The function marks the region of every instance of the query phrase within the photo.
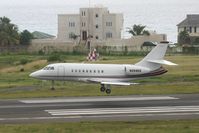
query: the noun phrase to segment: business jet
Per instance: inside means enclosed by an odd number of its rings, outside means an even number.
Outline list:
[[[85,82],[98,83],[101,85],[100,90],[101,92],[105,92],[108,94],[112,93],[111,92],[111,85],[127,86],[131,85],[135,85],[136,83],[129,82],[135,79],[136,79],[148,77],[155,76],[163,74],[167,72],[168,71],[161,66],[164,65],[177,65],[177,64],[164,60],[164,56],[165,56],[168,45],[168,42],[160,42],[162,43],[156,45],[154,49],[142,60],[134,65],[130,64],[95,64],[73,63],[60,63],[52,64],[48,65],[42,69],[37,71],[30,74],[30,77],[36,78],[42,80],[51,80],[52,82],[52,88],[50,89],[54,90],[54,81],[58,80],[61,81],[76,81]]]

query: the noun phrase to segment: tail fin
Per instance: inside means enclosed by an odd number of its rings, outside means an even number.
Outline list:
[[[139,66],[146,67],[152,70],[155,70],[161,67],[161,64],[168,65],[178,65],[171,62],[164,60],[164,57],[166,53],[168,45],[168,42],[163,42],[159,44],[157,44],[157,45],[145,58],[136,64],[134,65]]]

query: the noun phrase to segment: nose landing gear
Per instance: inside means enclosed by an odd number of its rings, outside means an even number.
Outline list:
[[[52,91],[55,90],[54,85],[54,80],[52,80],[52,85],[51,89]]]
[[[107,94],[111,94],[111,89],[110,85],[106,85],[102,84],[101,85],[100,91],[102,92],[106,92]]]

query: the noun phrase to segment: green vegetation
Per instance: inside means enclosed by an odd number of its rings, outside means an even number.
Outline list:
[[[48,62],[58,61],[62,61],[61,55],[56,53],[54,53],[50,55],[47,59]]]
[[[181,31],[178,36],[178,43],[181,45],[186,44],[190,44],[190,38],[189,33],[185,30],[183,31]]]
[[[24,30],[20,35],[20,44],[23,45],[29,45],[31,41],[32,38],[33,40],[33,37],[32,32],[31,34],[28,30]]]
[[[17,25],[13,24],[9,18],[5,17],[0,17],[0,46],[8,46],[20,44],[24,45],[28,45],[29,44],[31,39],[33,38],[31,33],[29,31],[25,30],[21,33],[19,33]]]
[[[56,91],[50,91],[51,82],[47,81],[42,81],[30,78],[29,75],[30,73],[43,67],[48,64],[47,60],[50,55],[0,55],[0,99],[11,98],[16,98],[39,97],[49,97],[72,96],[96,96],[107,95],[99,91],[100,84],[91,84],[75,82],[56,82]],[[140,95],[145,94],[168,94],[199,93],[199,60],[198,56],[168,56],[165,58],[180,65],[178,66],[164,66],[170,71],[164,75],[156,77],[143,79],[133,81],[141,83],[140,85],[126,86],[112,86],[112,95],[131,95],[136,94]],[[144,57],[134,56],[103,56],[99,61],[90,63],[110,63],[121,64],[130,63],[132,64],[137,62]],[[67,55],[61,54],[61,59],[65,62],[81,62],[85,61],[85,56],[75,55]],[[27,61],[23,61],[23,59],[28,59]]]
[[[129,33],[133,36],[145,35],[149,36],[150,35],[149,31],[143,29],[147,28],[145,27],[147,26],[138,25],[134,25],[130,28],[126,28],[129,30],[127,32]]]
[[[1,17],[0,20],[0,46],[12,45],[19,44],[19,40],[18,27],[14,24],[11,23],[10,19],[5,17]]]
[[[0,125],[0,133],[52,133],[133,133],[131,132],[140,133],[189,133],[187,132],[194,133],[198,133],[199,131],[199,120],[173,120],[171,121],[155,121],[135,122],[87,122],[67,123],[52,123],[32,124],[14,124],[10,125],[8,124],[4,124]]]

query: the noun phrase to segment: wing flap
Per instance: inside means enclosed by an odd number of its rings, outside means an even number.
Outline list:
[[[132,85],[130,83],[122,82],[101,82],[101,84],[115,85],[127,86]]]
[[[104,81],[98,79],[94,80],[96,79],[88,79],[87,81],[96,83],[105,84],[112,85],[125,86],[133,85],[137,85],[138,83],[122,82],[120,82],[112,81],[114,82],[110,81],[106,81],[102,80]]]

